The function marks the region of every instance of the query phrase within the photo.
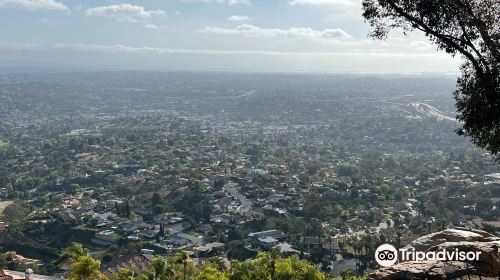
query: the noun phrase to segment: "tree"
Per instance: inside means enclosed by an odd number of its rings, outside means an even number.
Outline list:
[[[360,276],[356,275],[356,273],[352,271],[345,269],[346,270],[342,270],[340,274],[341,274],[341,278],[344,280],[364,280],[368,278],[365,276]]]
[[[154,205],[152,209],[152,213],[156,215],[156,214],[160,214],[165,212],[166,211],[165,206],[160,204],[155,204],[157,205]]]
[[[313,260],[320,262],[322,255],[322,245],[321,238],[323,235],[323,228],[320,220],[316,218],[312,218],[310,221],[310,226],[311,234],[317,238],[318,244],[318,248],[312,252]]]
[[[488,224],[486,224],[483,226],[483,230],[484,230],[490,233],[495,234],[496,232],[496,227],[493,226]]]
[[[69,280],[89,280],[102,279],[105,277],[99,272],[100,265],[100,261],[94,259],[90,256],[80,256],[72,263],[70,271],[70,275]]]
[[[119,270],[112,274],[111,279],[112,280],[134,280],[135,278],[135,273],[133,269],[121,268]]]
[[[183,267],[183,279],[186,280],[187,274],[187,266],[189,259],[189,258],[188,254],[184,251],[181,251],[176,254],[176,262],[182,265]]]
[[[208,262],[201,268],[199,272],[194,278],[194,280],[229,280],[227,273],[223,271],[220,271],[217,266],[212,263]]]
[[[457,129],[457,134],[468,136],[474,144],[496,154],[500,151],[500,19],[500,0],[444,0],[440,1],[426,0],[363,0],[363,16],[373,29],[370,35],[374,38],[384,39],[391,29],[399,28],[406,32],[420,29],[440,49],[452,55],[460,54],[466,59],[461,68],[462,75],[457,82],[457,88],[454,93],[458,113],[456,118],[464,123],[462,128]]]
[[[63,260],[67,261],[72,262],[76,261],[79,257],[88,256],[89,252],[89,250],[88,249],[83,247],[82,244],[81,244],[74,242],[67,247],[63,250],[61,255]]]
[[[175,278],[175,271],[173,265],[168,262],[167,260],[162,257],[155,257],[151,263],[149,269],[142,271],[138,278],[142,280],[167,280]]]
[[[359,171],[357,167],[353,165],[347,164],[341,164],[336,167],[336,171],[340,177],[352,177],[357,175]]]
[[[162,203],[162,199],[160,195],[158,193],[154,193],[151,200],[152,202],[152,206],[154,206]]]
[[[218,260],[211,259],[200,268],[196,268],[190,265],[188,273],[189,258],[185,252],[180,252],[174,259],[166,259],[162,257],[155,257],[149,266],[143,269],[136,277],[134,268],[123,268],[112,274],[111,280],[176,280],[180,279],[205,280],[240,280],[251,279],[274,280],[294,279],[309,280],[331,280],[336,279],[332,276],[318,271],[316,266],[295,256],[285,258],[281,258],[278,251],[274,251],[269,253],[260,252],[255,259],[245,261],[241,262],[237,261],[232,262],[230,269],[226,269],[226,265]],[[83,280],[108,279],[99,272],[100,262],[89,256],[82,256],[72,262],[70,274],[70,280]],[[363,279],[352,276],[351,280],[358,279]]]

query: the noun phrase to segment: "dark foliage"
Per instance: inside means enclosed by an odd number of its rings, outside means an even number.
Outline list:
[[[473,143],[496,154],[500,151],[500,6],[499,0],[444,0],[440,1],[428,0],[363,0],[363,15],[373,28],[371,36],[378,39],[384,39],[390,30],[397,28],[402,29],[406,32],[416,30],[424,32],[437,47],[453,55],[460,54],[467,60],[461,67],[462,75],[457,82],[457,89],[454,93],[458,113],[456,118],[462,122],[462,127],[456,130],[458,134],[470,137]]]

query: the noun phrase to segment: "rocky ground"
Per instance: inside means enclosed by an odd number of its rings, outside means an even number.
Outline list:
[[[454,250],[480,252],[479,262],[439,261],[404,261],[390,267],[381,268],[369,275],[369,279],[375,280],[388,279],[410,279],[414,280],[427,279],[500,279],[500,238],[486,232],[477,230],[461,228],[448,229],[421,237],[413,241],[407,248],[413,247],[417,251],[422,251],[426,252],[433,251],[437,252],[445,249],[450,252]]]

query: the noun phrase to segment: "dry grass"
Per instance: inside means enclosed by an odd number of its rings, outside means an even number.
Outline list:
[[[0,201],[0,215],[4,213],[3,212],[7,206],[8,206],[14,203],[14,201]]]

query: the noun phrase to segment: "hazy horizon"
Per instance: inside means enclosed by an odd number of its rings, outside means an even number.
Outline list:
[[[361,0],[282,0],[278,1],[244,0],[109,1],[39,0],[0,0],[0,23],[4,26],[16,26],[0,30],[0,61],[16,66],[49,65],[88,68],[136,68],[160,70],[239,71],[290,72],[397,73],[420,73],[425,72],[440,73],[457,72],[460,60],[437,50],[422,33],[413,32],[406,36],[395,30],[385,41],[368,39],[369,27],[362,19]]]

